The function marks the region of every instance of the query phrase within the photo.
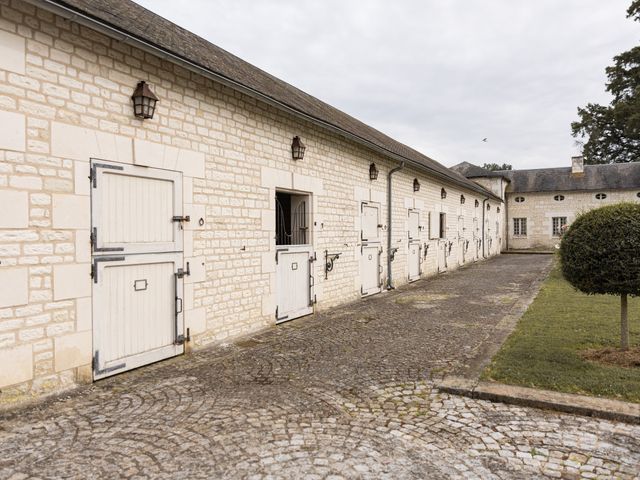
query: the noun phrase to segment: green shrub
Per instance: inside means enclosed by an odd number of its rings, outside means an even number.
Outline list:
[[[592,210],[579,216],[568,229],[561,240],[560,253],[562,272],[566,280],[579,290],[588,294],[612,294],[621,296],[622,348],[628,348],[628,327],[626,323],[626,311],[627,295],[640,295],[640,204],[630,203],[621,203]]]

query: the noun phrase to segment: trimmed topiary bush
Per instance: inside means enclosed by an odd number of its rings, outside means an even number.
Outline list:
[[[628,330],[627,295],[640,296],[640,204],[628,203],[621,203],[595,209],[581,215],[574,221],[563,236],[560,245],[560,254],[562,273],[566,280],[579,290],[588,294],[604,294],[619,295],[621,299],[621,349],[629,349]]]

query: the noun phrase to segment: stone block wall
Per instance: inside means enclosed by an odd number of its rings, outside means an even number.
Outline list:
[[[227,341],[275,324],[275,294],[274,239],[275,191],[280,188],[305,191],[312,195],[312,242],[319,259],[315,264],[317,310],[359,299],[360,201],[378,202],[382,208],[382,221],[386,226],[386,174],[398,164],[335,134],[325,131],[169,62],[19,0],[0,0],[0,44],[7,53],[0,58],[0,295],[0,402],[53,392],[92,378],[92,327],[89,162],[91,158],[182,171],[184,213],[194,219],[184,229],[184,257],[193,270],[184,287],[185,322],[192,334],[194,347]],[[407,167],[393,177],[393,245],[399,249],[392,265],[395,285],[407,283],[407,209],[421,210],[421,241],[430,246],[422,268],[424,277],[437,273],[437,241],[429,235],[429,215],[447,211],[447,237],[452,243],[449,270],[461,264],[462,237],[475,241],[481,233],[473,230],[473,218],[480,218],[484,197]],[[153,120],[140,121],[133,116],[130,96],[138,81],[146,80],[160,100]],[[308,150],[303,161],[291,160],[290,144],[295,134],[303,138]],[[343,253],[327,281],[324,277],[323,250]],[[492,201],[487,223],[501,222],[498,203]],[[369,163],[375,162],[380,171],[378,181],[369,181]],[[386,277],[387,240],[383,237],[383,263]],[[421,190],[413,193],[413,178],[419,178]],[[472,246],[465,262],[478,259]],[[458,218],[464,218],[464,227],[458,235]],[[501,235],[492,227],[495,245]],[[441,199],[441,188],[447,189],[447,199]],[[500,252],[495,246],[487,255]]]
[[[550,192],[507,193],[509,249],[554,249],[560,242],[560,238],[552,235],[552,217],[566,217],[569,225],[582,212],[603,206],[624,201],[639,202],[639,190],[621,190]],[[513,218],[527,218],[527,236],[514,236]],[[603,199],[597,199],[596,195],[602,193],[607,196]],[[559,195],[564,197],[563,201],[558,201],[553,198]],[[517,197],[521,197],[525,200],[521,202],[514,201]]]

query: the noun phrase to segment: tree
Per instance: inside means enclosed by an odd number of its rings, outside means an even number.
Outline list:
[[[619,295],[621,299],[621,348],[626,351],[629,347],[629,336],[627,306],[627,297],[640,295],[640,219],[640,204],[632,203],[620,203],[592,210],[579,216],[563,235],[560,246],[560,254],[562,273],[566,280],[579,290],[588,294],[604,294]]]
[[[589,103],[585,108],[578,108],[579,120],[571,124],[572,135],[580,140],[586,164],[622,163],[640,161],[640,45],[613,58],[614,65],[606,68],[607,80],[606,90],[614,96],[609,106]],[[627,11],[627,17],[640,22],[640,0],[634,0]]]
[[[482,168],[483,168],[490,171],[495,171],[512,170],[512,165],[505,163],[501,165],[496,163],[485,163]]]

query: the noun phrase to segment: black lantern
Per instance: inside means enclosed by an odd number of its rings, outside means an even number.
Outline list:
[[[441,199],[445,199],[447,197],[447,193],[445,189],[443,187],[441,190]]]
[[[144,119],[152,119],[158,99],[148,86],[145,81],[140,81],[137,86],[131,98],[132,98],[134,106],[134,112],[135,116]]]
[[[475,207],[478,208],[479,206],[479,202],[476,198],[475,203]]]
[[[414,178],[413,185],[413,190],[414,192],[418,192],[420,189],[420,184],[417,178]]]
[[[377,180],[379,171],[378,170],[375,164],[376,163],[371,163],[369,168],[370,180]]]
[[[463,194],[462,196],[461,194],[460,198],[460,202],[461,204],[465,204],[466,200]]]
[[[295,160],[302,160],[306,149],[306,147],[299,137],[295,136],[293,139],[291,147],[292,151],[292,158]]]

